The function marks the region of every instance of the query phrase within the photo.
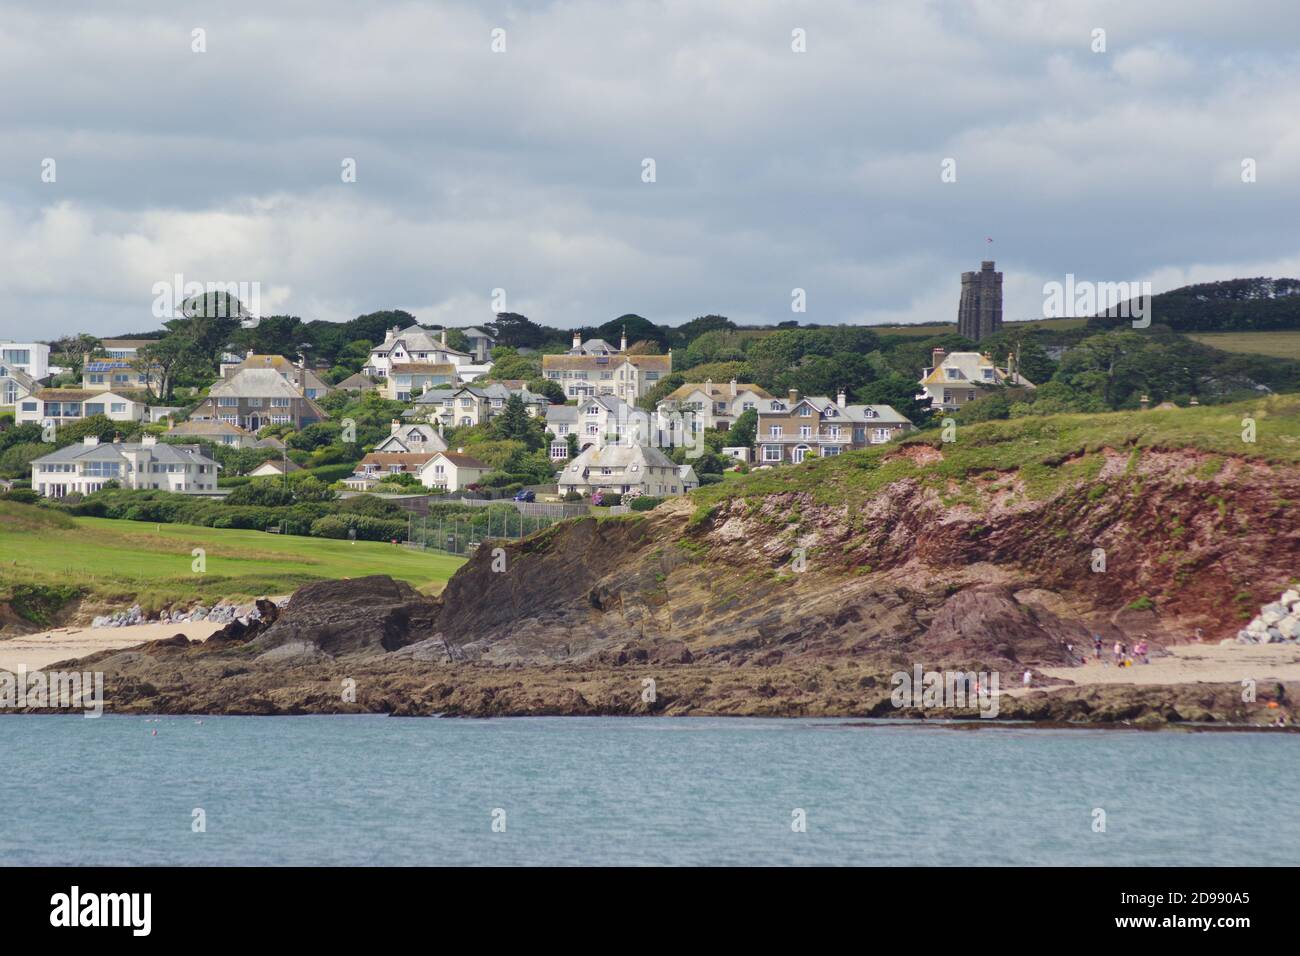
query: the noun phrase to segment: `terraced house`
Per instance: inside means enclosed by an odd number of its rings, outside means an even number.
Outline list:
[[[227,380],[219,381],[211,387],[209,394],[190,416],[190,420],[215,420],[230,423],[254,433],[266,425],[291,424],[296,430],[324,420],[327,416],[321,408],[273,368],[249,368],[235,373]]]
[[[660,379],[671,373],[672,365],[671,349],[667,355],[627,355],[626,334],[622,338],[618,351],[601,339],[582,341],[580,333],[575,332],[571,349],[566,354],[542,356],[544,377],[560,384],[568,398],[578,398],[593,395],[612,395],[632,404],[656,385]]]
[[[757,464],[802,463],[807,457],[827,457],[889,441],[914,427],[908,419],[888,405],[849,405],[842,390],[834,401],[822,396],[799,397],[797,390],[791,390],[785,399],[765,399],[759,404],[756,443],[758,449]]]
[[[703,430],[729,428],[744,411],[757,410],[761,401],[773,399],[766,390],[753,383],[739,383],[733,379],[725,385],[716,385],[710,380],[700,383],[684,384],[668,395],[656,405],[656,426],[664,445],[684,445],[686,436],[698,434]]]
[[[180,493],[211,493],[216,491],[219,464],[204,454],[199,446],[158,443],[153,436],[145,436],[141,442],[102,443],[95,436],[88,436],[79,445],[70,445],[32,461],[32,488],[45,497],[60,498],[73,494],[89,494],[102,489],[107,482],[114,481],[124,488],[165,490]]]

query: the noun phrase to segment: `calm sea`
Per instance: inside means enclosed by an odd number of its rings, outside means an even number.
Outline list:
[[[459,720],[364,717],[193,718],[8,716],[0,719],[0,859],[9,864],[375,864],[616,864],[1108,864],[1295,864],[1300,856],[1300,736],[1032,730],[1002,727],[974,731],[814,720],[579,718]],[[1093,832],[1097,809],[1105,812],[1105,832]],[[195,810],[201,809],[207,832],[194,832]],[[807,830],[795,831],[800,810]]]

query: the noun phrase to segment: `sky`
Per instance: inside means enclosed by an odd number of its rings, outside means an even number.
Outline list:
[[[1047,281],[1150,281],[1155,293],[1197,281],[1300,273],[1300,4],[1290,0],[1159,0],[779,3],[766,0],[422,3],[322,0],[191,2],[0,0],[0,339],[49,339],[81,330],[103,336],[155,329],[159,282],[256,283],[259,312],[338,321],[380,309],[406,309],[424,323],[469,326],[510,310],[559,328],[596,325],[630,311],[666,325],[720,313],[740,323],[955,321],[961,273],[993,258],[1004,275],[1005,318],[1041,318]]]

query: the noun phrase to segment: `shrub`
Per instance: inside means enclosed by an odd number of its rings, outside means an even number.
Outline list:
[[[40,495],[31,489],[15,488],[7,492],[0,494],[0,500],[12,501],[27,504],[33,504],[40,500]]]
[[[408,529],[408,522],[404,520],[395,520],[369,517],[364,515],[349,514],[347,515],[328,515],[313,522],[310,530],[311,536],[339,539],[346,539],[350,537],[349,531],[355,531],[355,537],[360,540],[406,540]]]
[[[617,506],[622,504],[622,496],[620,493],[609,492],[605,493],[601,493],[599,505],[603,507]],[[593,504],[597,503],[593,501]]]
[[[643,495],[630,500],[629,507],[634,511],[648,511],[653,509],[665,499],[661,497],[649,496]]]

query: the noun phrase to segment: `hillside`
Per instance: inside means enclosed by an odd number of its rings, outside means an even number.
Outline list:
[[[431,601],[382,577],[307,586],[279,619],[193,645],[181,638],[131,652],[107,652],[87,661],[107,672],[113,709],[132,711],[251,713],[356,712],[482,715],[633,713],[870,716],[921,715],[890,705],[890,674],[916,666],[994,671],[1011,683],[1027,668],[1054,692],[1005,697],[999,717],[1096,722],[1269,721],[1300,686],[1277,675],[1256,702],[1243,702],[1236,676],[1154,686],[1071,684],[1072,668],[1093,634],[1131,643],[1148,634],[1156,649],[1189,642],[1199,627],[1208,643],[1232,636],[1263,602],[1272,600],[1300,571],[1300,398],[1276,397],[1238,406],[1013,420],[962,427],[953,443],[930,431],[899,444],[731,480],[641,514],[565,521],[519,542],[488,542]],[[356,681],[356,701],[341,701],[336,688],[343,679]],[[1245,416],[1257,423],[1257,442],[1240,440]],[[1290,676],[1294,660],[1261,664]]]
[[[1300,330],[1300,279],[1259,277],[1194,284],[1154,295],[1151,304],[1151,320],[1182,333],[1201,332],[1250,332]],[[1089,326],[1096,328],[1125,326],[1130,320],[1111,316],[1098,316],[1089,320]]]

